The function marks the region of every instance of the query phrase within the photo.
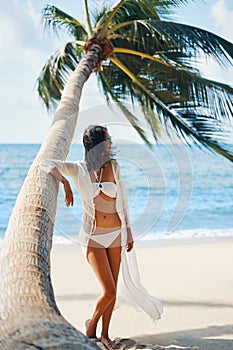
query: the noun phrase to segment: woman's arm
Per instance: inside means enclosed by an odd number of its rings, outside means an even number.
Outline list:
[[[123,179],[121,174],[119,162],[118,164],[116,161],[117,167],[116,173],[119,181],[119,184],[121,188],[122,197],[123,201],[123,207],[125,219],[127,230],[127,252],[131,251],[133,249],[134,243],[131,227],[130,223],[130,219],[128,207],[128,203]]]
[[[127,227],[127,243],[128,241],[127,248],[127,252],[131,251],[133,249],[134,243],[134,242],[131,229],[130,227]]]
[[[63,176],[62,172],[66,174],[66,175],[73,176],[75,172],[75,167],[74,163],[70,162],[65,162],[57,160],[43,160],[39,165],[41,169],[47,173],[49,173],[54,176],[57,180],[63,184],[65,193],[65,202],[68,207],[71,205],[72,207],[73,205],[74,200],[73,198],[73,194],[69,181]]]
[[[73,192],[72,192],[70,184],[68,180],[60,173],[56,167],[55,167],[51,169],[50,172],[57,180],[63,184],[65,193],[65,202],[67,207],[71,206],[69,205],[73,206],[74,201],[73,196]]]
[[[56,167],[59,172],[65,175],[73,177],[77,176],[77,169],[78,169],[74,162],[63,161],[54,159],[44,159],[46,160],[42,160],[39,164],[39,166],[41,169],[42,170],[48,174],[49,173],[51,173],[51,170]]]

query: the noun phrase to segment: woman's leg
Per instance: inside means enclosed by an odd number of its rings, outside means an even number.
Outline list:
[[[107,253],[109,262],[113,277],[115,285],[116,287],[118,278],[121,259],[121,246],[113,246],[115,247],[110,247],[107,249]],[[109,339],[108,333],[109,327],[110,322],[116,299],[117,298],[114,298],[105,310],[102,317],[102,330],[101,337],[107,339]]]
[[[103,295],[99,299],[96,306],[94,313],[91,320],[89,320],[86,324],[87,327],[86,334],[89,337],[96,337],[96,329],[99,318],[101,317],[106,309],[115,298],[116,294],[116,285],[113,276],[107,252],[105,248],[97,248],[90,245],[87,249],[87,259],[101,284],[103,289]]]

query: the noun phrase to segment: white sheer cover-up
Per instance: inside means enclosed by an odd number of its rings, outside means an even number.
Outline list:
[[[112,167],[117,187],[116,202],[116,209],[121,221],[121,243],[122,247],[121,260],[121,264],[118,282],[118,287],[117,294],[123,297],[127,303],[133,307],[138,311],[142,310],[150,316],[154,322],[159,319],[160,319],[163,308],[162,303],[156,298],[150,295],[141,283],[136,256],[134,247],[130,252],[126,252],[127,242],[127,227],[130,227],[128,207],[123,180],[122,180],[119,163],[115,161],[112,161]],[[96,227],[95,216],[95,206],[93,196],[93,191],[92,182],[84,160],[80,161],[72,162],[48,159],[49,160],[43,160],[39,165],[42,170],[48,173],[55,167],[63,174],[72,177],[83,204],[83,216],[79,236],[80,241],[84,248],[87,246],[90,235],[94,232]]]

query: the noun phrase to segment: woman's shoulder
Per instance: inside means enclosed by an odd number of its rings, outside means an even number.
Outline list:
[[[88,172],[87,167],[85,160],[76,160],[75,162],[75,166],[81,170],[82,170],[83,173],[87,173]]]
[[[116,170],[119,169],[120,166],[118,162],[114,159],[109,162],[114,166],[115,171]]]
[[[81,167],[85,167],[86,165],[85,160],[78,160],[74,161],[74,164],[77,166]]]

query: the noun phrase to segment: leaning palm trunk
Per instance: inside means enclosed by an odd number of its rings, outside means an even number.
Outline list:
[[[31,167],[16,201],[9,223],[1,249],[0,266],[0,349],[18,349],[89,349],[96,346],[81,333],[69,324],[61,315],[56,305],[50,275],[50,253],[52,245],[52,239],[58,192],[58,183],[52,176],[48,176],[39,169],[38,164],[42,159],[48,158],[65,159],[68,153],[76,124],[83,85],[92,71],[99,63],[101,59],[101,49],[98,45],[94,45],[75,70],[68,81],[61,101],[57,109],[49,132],[38,154]]]

